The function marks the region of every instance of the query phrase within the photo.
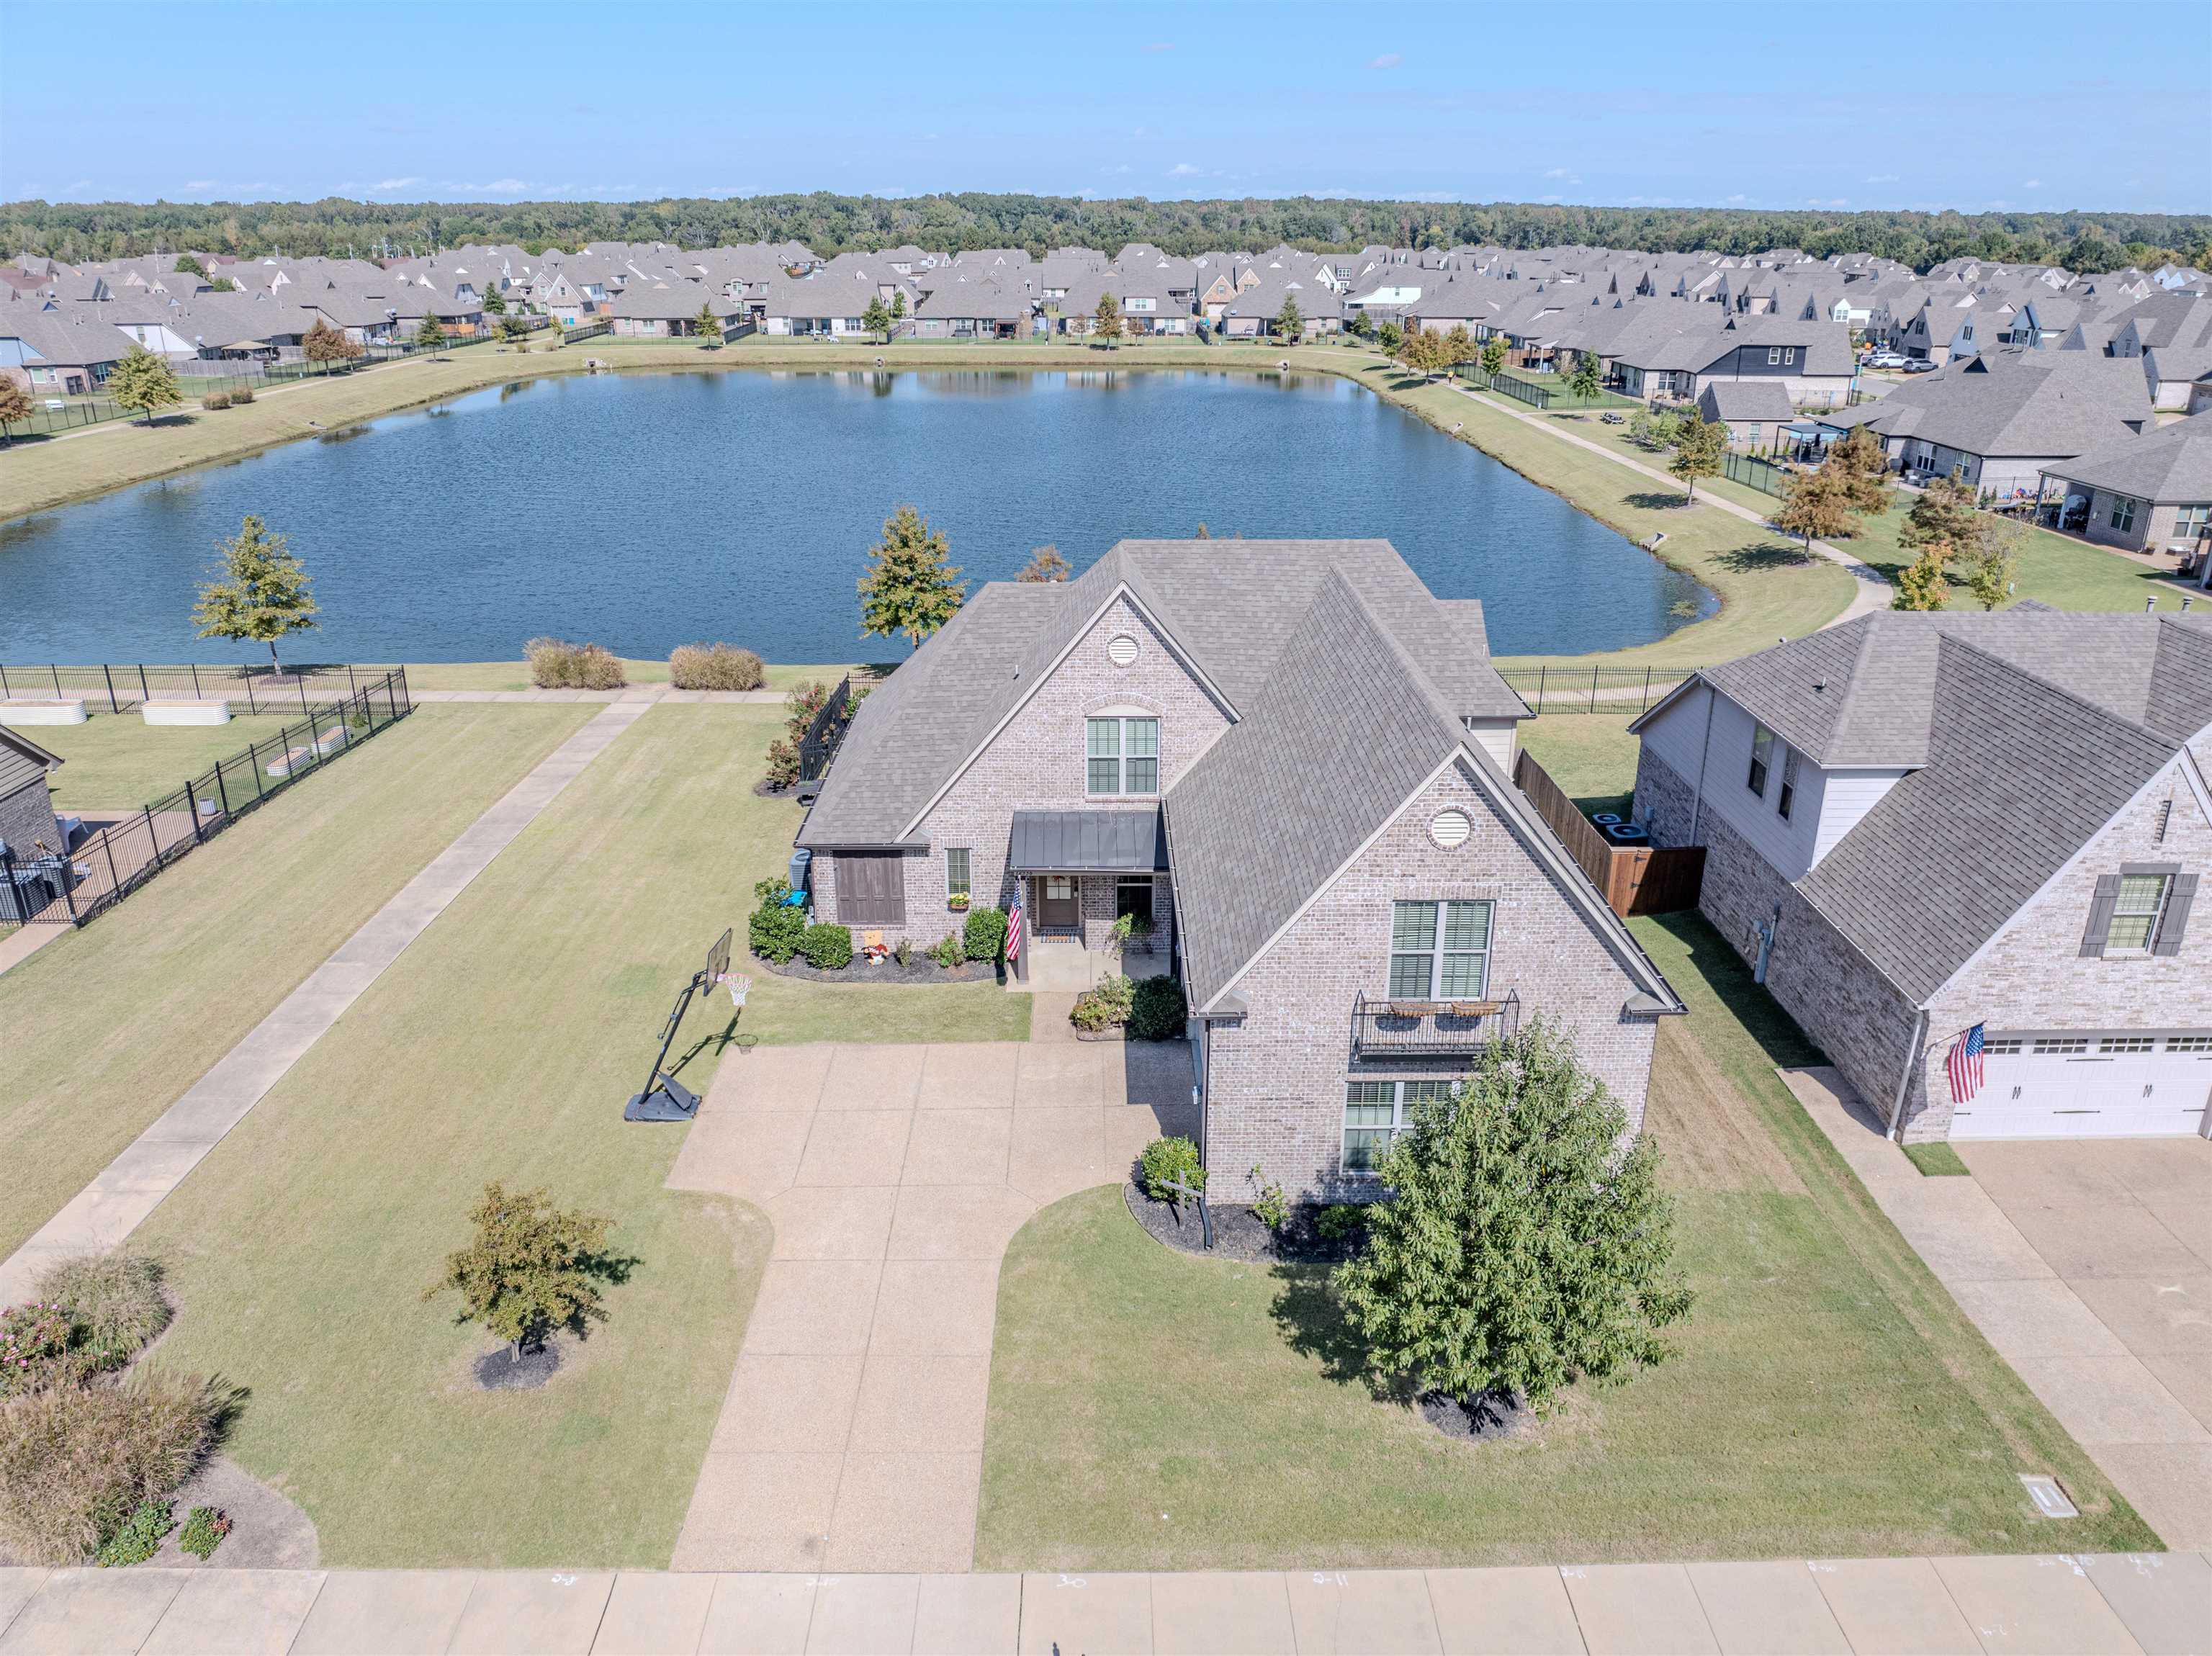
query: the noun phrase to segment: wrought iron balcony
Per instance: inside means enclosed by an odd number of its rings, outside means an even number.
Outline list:
[[[1522,1010],[1516,992],[1510,991],[1501,998],[1455,1000],[1371,999],[1360,993],[1354,1001],[1352,1036],[1355,1056],[1360,1059],[1468,1056],[1517,1032]]]

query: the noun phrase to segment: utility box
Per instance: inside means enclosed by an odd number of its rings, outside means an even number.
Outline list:
[[[811,851],[804,847],[794,849],[789,860],[787,883],[794,893],[804,892],[807,888],[811,857]]]

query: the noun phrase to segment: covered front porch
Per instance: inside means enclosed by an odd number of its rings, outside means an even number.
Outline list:
[[[1117,973],[1140,978],[1173,971],[1174,903],[1160,811],[1152,810],[1016,811],[1012,821],[1008,870],[1016,887],[1026,933],[1017,966],[1018,980],[1026,988],[1079,991]]]

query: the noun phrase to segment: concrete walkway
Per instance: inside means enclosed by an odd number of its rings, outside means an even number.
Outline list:
[[[433,1571],[0,1570],[0,1656],[68,1651],[170,1656],[265,1651],[277,1656],[414,1656],[414,1653],[529,1653],[536,1656],[701,1653],[914,1653],[915,1656],[1148,1656],[1148,1653],[2172,1653],[2212,1651],[2212,1562],[2189,1554],[1577,1565],[1471,1569],[1170,1574],[876,1575]]]
[[[533,688],[520,690],[468,689],[410,689],[410,698],[416,702],[477,703],[496,702],[528,703],[613,703],[625,701],[665,701],[675,704],[782,704],[786,699],[785,692],[765,690],[736,692],[678,689],[665,683],[632,684],[616,690],[568,689]]]
[[[757,1047],[725,1057],[667,1181],[671,1187],[735,1195],[761,1206],[774,1222],[775,1243],[672,1562],[676,1569],[968,1571],[972,1564],[1000,1261],[1010,1240],[1037,1208],[1085,1188],[1120,1180],[1152,1137],[1193,1131],[1190,1061],[1184,1044],[1067,1042]]]
[[[1813,540],[1809,551],[1838,564],[1851,573],[1859,584],[1847,609],[1823,625],[1830,628],[1892,607],[1896,591],[1886,579],[1863,561],[1825,541]],[[1608,459],[1674,492],[1683,489],[1682,482],[1664,470],[1640,463],[1607,446],[1565,430],[1555,422],[1509,409],[1466,387],[1455,385],[1455,390],[1487,409],[1531,427],[1560,440]],[[1749,523],[1771,528],[1768,516],[1710,491],[1697,503],[1712,507]]]
[[[1784,1078],[1884,1210],[1982,1332],[2164,1542],[2174,1548],[2212,1548],[2212,1142],[2185,1138],[1958,1144],[1973,1176],[1925,1177],[1882,1132],[1876,1116],[1832,1069],[1784,1071]]]
[[[162,1200],[483,869],[601,752],[653,705],[641,699],[611,705],[553,751],[426,866],[0,1267],[0,1305],[25,1300],[35,1275],[53,1260],[114,1246],[129,1236]]]

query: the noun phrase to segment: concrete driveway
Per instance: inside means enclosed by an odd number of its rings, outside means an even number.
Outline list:
[[[732,1381],[672,1560],[677,1570],[945,1572],[971,1569],[1000,1261],[1010,1240],[1036,1210],[1086,1187],[1122,1180],[1143,1145],[1161,1134],[1194,1132],[1190,1059],[1185,1043],[1084,1043],[1059,1039],[1027,1043],[762,1046],[724,1059],[667,1183],[751,1200],[771,1216],[775,1238]]]
[[[1832,1069],[1784,1071],[1784,1078],[1857,1173],[1872,1195],[1987,1338],[2171,1549],[2212,1548],[2212,1142],[2192,1138],[1960,1143],[1954,1146],[1973,1177],[1924,1177],[1881,1133],[1873,1113]]]

